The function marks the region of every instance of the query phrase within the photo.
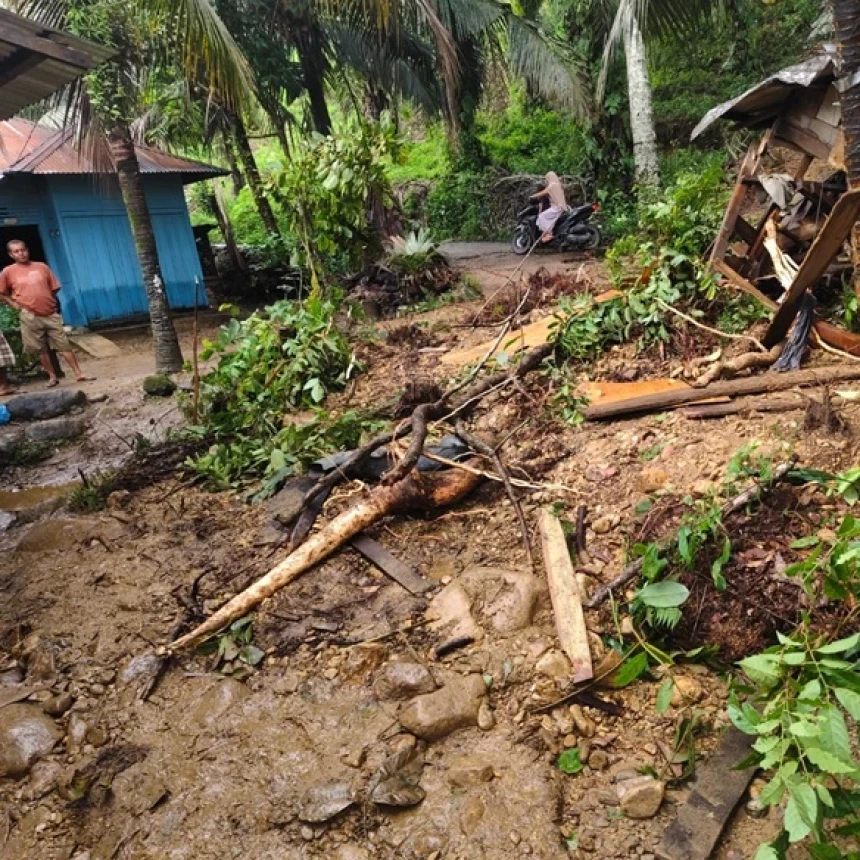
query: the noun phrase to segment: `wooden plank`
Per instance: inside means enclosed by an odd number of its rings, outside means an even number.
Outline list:
[[[545,508],[538,513],[544,560],[557,631],[561,647],[571,662],[574,682],[588,681],[593,677],[592,663],[581,598],[565,535],[558,517]]]
[[[587,420],[604,420],[643,412],[664,411],[688,403],[700,402],[711,398],[740,396],[787,390],[794,387],[812,386],[834,382],[860,379],[860,364],[823,366],[819,368],[779,373],[768,373],[754,377],[735,379],[712,383],[705,388],[670,391],[633,398],[620,402],[591,406],[586,409],[584,415]]]
[[[752,144],[748,149],[740,168],[737,182],[731,198],[725,210],[722,222],[713,246],[710,257],[710,261],[722,260],[728,248],[729,242],[735,230],[736,222],[740,214],[747,192],[747,186],[746,181],[754,174],[759,161],[759,157],[756,145]]]
[[[383,546],[371,538],[362,534],[352,539],[349,544],[388,576],[414,595],[421,595],[432,587],[432,583],[426,580],[410,567],[392,554]]]
[[[556,316],[548,316],[520,329],[512,331],[498,345],[490,357],[506,352],[516,353],[546,343],[549,338],[552,325],[556,322]],[[440,358],[441,363],[450,365],[465,366],[482,360],[494,346],[496,337],[474,347],[447,353]],[[617,290],[609,290],[595,297],[595,302],[599,304],[621,297],[623,293]]]
[[[0,65],[0,87],[4,87],[15,80],[22,75],[30,71],[43,62],[45,58],[41,55],[22,50],[15,52],[12,56]]]
[[[798,312],[802,296],[826,271],[832,261],[844,244],[860,214],[860,189],[853,189],[842,195],[830,215],[801,264],[798,274],[763,339],[763,344],[769,348],[773,346],[786,336]]]
[[[734,229],[734,234],[751,246],[755,241],[758,235],[756,228],[754,227],[742,217],[738,215]]]
[[[742,798],[755,773],[755,767],[739,771],[732,769],[750,752],[753,738],[731,728],[724,736],[705,764],[698,766],[691,793],[666,830],[655,853],[662,860],[709,860],[729,820]]]
[[[749,281],[737,273],[732,268],[722,261],[715,261],[711,264],[713,269],[723,275],[732,285],[755,298],[765,306],[772,310],[776,310],[778,306],[776,302],[762,292]]]
[[[689,390],[690,386],[682,381],[667,379],[652,379],[632,382],[619,383],[615,382],[586,382],[578,386],[578,392],[588,400],[591,405],[612,403],[630,399],[632,397],[647,395],[665,391],[682,390]]]
[[[777,134],[777,143],[781,140],[793,145],[802,152],[813,155],[820,160],[826,162],[829,158],[832,147],[812,134],[794,126],[783,123],[779,128]]]
[[[61,38],[60,34],[47,31],[45,36],[38,35],[27,29],[8,20],[4,20],[0,41],[13,45],[85,71],[94,67],[95,61],[85,53],[75,48],[60,44],[53,39]]]
[[[95,358],[107,358],[119,356],[123,354],[121,349],[114,343],[101,335],[93,332],[69,335],[71,342]]]

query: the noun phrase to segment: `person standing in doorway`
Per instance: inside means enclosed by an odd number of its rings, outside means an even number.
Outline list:
[[[55,387],[59,382],[50,358],[49,350],[53,349],[69,364],[78,382],[91,381],[91,377],[85,376],[72,349],[71,344],[64,330],[56,295],[60,288],[59,282],[49,267],[43,263],[31,261],[28,247],[23,240],[12,240],[7,245],[7,253],[16,262],[0,271],[0,299],[19,310],[21,331],[24,352],[39,353],[42,366],[49,378],[48,387]]]

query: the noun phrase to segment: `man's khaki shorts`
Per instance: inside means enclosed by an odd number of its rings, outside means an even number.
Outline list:
[[[72,349],[70,342],[63,328],[63,322],[59,313],[46,316],[40,316],[22,308],[20,315],[20,326],[24,351],[30,353],[39,353],[48,347],[58,352],[66,352]]]

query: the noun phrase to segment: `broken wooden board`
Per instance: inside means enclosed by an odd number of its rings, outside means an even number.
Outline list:
[[[588,681],[593,677],[593,671],[588,636],[578,584],[563,529],[557,516],[547,509],[539,511],[539,526],[541,534],[544,561],[557,630],[561,647],[571,662],[574,682]]]
[[[383,546],[371,538],[365,535],[359,535],[350,541],[351,546],[388,576],[414,595],[421,595],[432,587],[432,583],[426,580],[410,567],[392,554]]]
[[[122,350],[113,342],[99,334],[91,332],[69,334],[69,338],[73,344],[81,349],[91,356],[97,358],[110,358],[122,355]]]
[[[557,322],[556,316],[549,316],[523,327],[509,332],[494,349],[496,338],[467,349],[450,352],[440,358],[441,363],[450,365],[465,366],[479,362],[488,355],[492,357],[505,352],[515,354],[525,349],[530,349],[545,343],[549,340],[552,326]],[[595,297],[595,302],[599,304],[621,297],[623,293],[617,290],[610,290]]]
[[[655,853],[662,860],[709,860],[729,819],[742,798],[755,773],[755,767],[739,771],[732,769],[750,753],[753,738],[733,728],[724,735],[716,749],[703,765],[698,766],[691,793],[665,832]]]
[[[860,215],[860,189],[853,189],[842,195],[802,262],[794,280],[762,341],[767,348],[771,348],[782,340],[788,332],[799,310],[801,300],[805,292],[822,277],[850,235],[854,225]]]
[[[860,364],[823,366],[819,368],[779,373],[768,373],[753,377],[732,379],[712,383],[705,388],[672,390],[634,397],[613,403],[593,404],[585,409],[584,415],[587,420],[604,420],[637,413],[665,411],[687,403],[701,402],[718,398],[758,394],[787,390],[796,386],[801,387],[860,379]]]
[[[621,383],[615,382],[586,382],[578,386],[578,392],[589,401],[590,405],[614,403],[636,397],[676,390],[687,390],[691,387],[682,381],[667,379],[654,379]]]

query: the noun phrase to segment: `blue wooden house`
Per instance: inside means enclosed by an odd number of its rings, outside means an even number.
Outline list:
[[[16,118],[0,123],[0,267],[11,262],[4,250],[9,239],[23,239],[30,246],[32,259],[44,261],[55,271],[62,285],[60,296],[65,323],[76,326],[91,326],[143,316],[147,313],[147,301],[130,225],[115,177],[96,171],[91,161],[72,145],[68,134]],[[224,174],[223,170],[143,146],[137,149],[170,307],[175,310],[207,305],[202,273],[183,190],[186,184]]]

